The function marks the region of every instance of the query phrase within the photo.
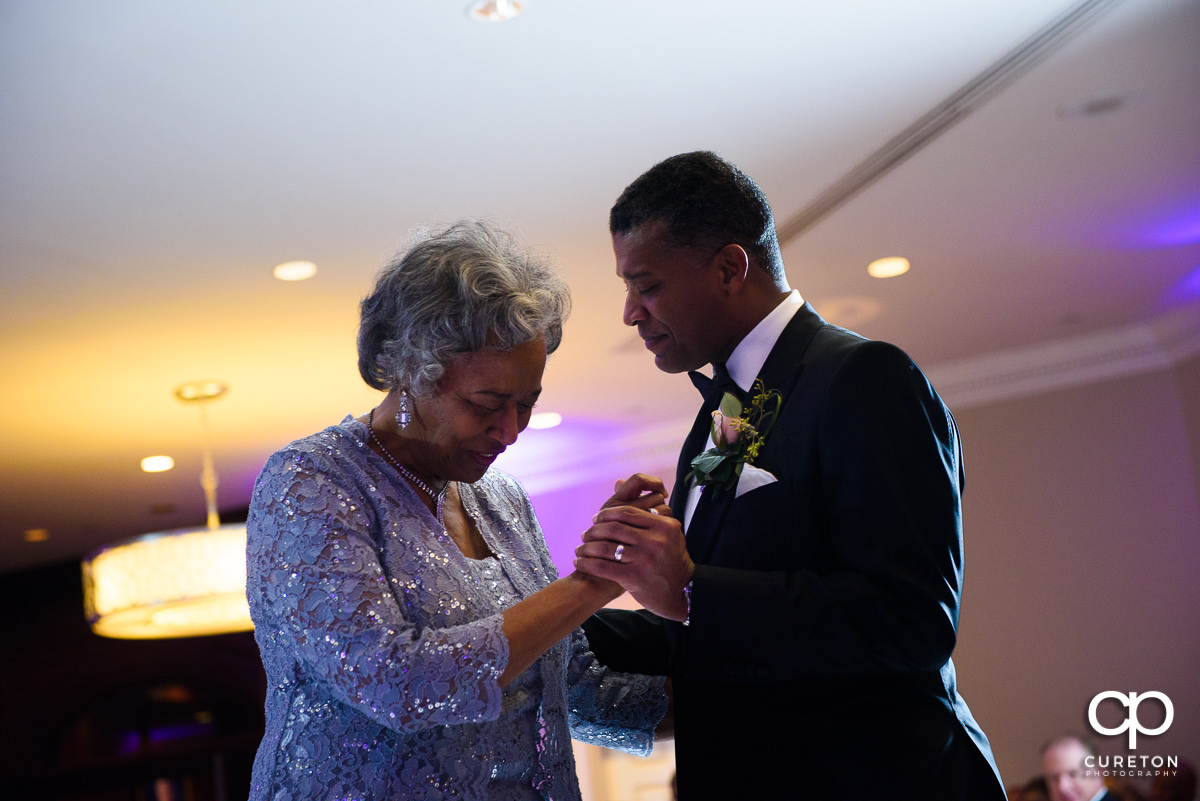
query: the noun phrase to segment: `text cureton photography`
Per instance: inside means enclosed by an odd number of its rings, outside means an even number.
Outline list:
[[[1088,755],[1083,762],[1088,775],[1098,775],[1106,777],[1119,777],[1123,778],[1140,777],[1175,776],[1178,771],[1179,756],[1175,755],[1171,756],[1153,755],[1132,755],[1096,756]]]
[[[1093,697],[1088,710],[1088,719],[1092,729],[1099,734],[1114,736],[1128,732],[1128,746],[1131,750],[1137,748],[1137,734],[1152,736],[1165,732],[1171,725],[1174,719],[1174,705],[1168,696],[1159,691],[1122,693],[1114,691],[1104,691]],[[1178,773],[1179,755],[1170,756],[1135,754],[1122,755],[1087,755],[1083,763],[1088,775],[1120,778],[1173,776]],[[1120,724],[1113,727],[1105,726],[1100,720],[1099,709],[1105,700],[1114,701],[1125,707],[1126,716]],[[1143,725],[1139,717],[1139,705],[1146,699],[1157,701],[1163,709],[1163,719],[1157,726],[1149,727]]]

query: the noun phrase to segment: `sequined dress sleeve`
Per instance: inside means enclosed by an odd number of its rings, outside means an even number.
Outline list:
[[[464,505],[497,557],[479,561],[465,557],[405,482],[366,445],[365,426],[350,419],[272,455],[256,484],[248,523],[247,590],[267,678],[266,733],[255,762],[251,799],[352,798],[493,798],[502,799],[578,798],[566,718],[577,719],[575,698],[599,695],[644,707],[610,716],[611,703],[601,703],[592,738],[632,750],[646,750],[665,701],[660,683],[642,677],[609,675],[590,662],[580,635],[558,644],[503,691],[497,681],[508,662],[508,644],[502,632],[503,610],[553,580],[553,569],[527,499],[514,480],[492,470],[474,485],[458,485]]]

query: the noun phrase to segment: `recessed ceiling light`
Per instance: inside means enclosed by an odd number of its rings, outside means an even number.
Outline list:
[[[528,424],[531,429],[547,429],[555,427],[561,424],[563,418],[561,414],[554,412],[540,412],[532,415]]]
[[[474,19],[481,21],[494,22],[499,22],[511,19],[522,12],[522,4],[509,0],[481,0],[472,5],[468,10],[468,15]]]
[[[317,273],[317,267],[313,262],[307,261],[292,261],[290,262],[282,263],[274,267],[273,274],[277,279],[285,281],[299,281],[308,279]]]
[[[50,537],[49,530],[40,528],[38,529],[33,529],[25,530],[23,534],[24,540],[31,543],[46,542]]]
[[[1132,94],[1113,93],[1101,95],[1095,95],[1061,104],[1057,109],[1057,114],[1064,119],[1083,118],[1094,118],[1118,112],[1130,106],[1135,98]]]
[[[211,380],[203,380],[181,385],[174,390],[174,394],[177,399],[187,402],[200,402],[207,401],[220,396],[228,391],[228,387],[219,381]]]
[[[867,268],[870,275],[877,278],[887,278],[899,276],[907,272],[910,266],[909,262],[906,258],[900,257],[889,257],[876,260],[870,263]]]
[[[145,472],[152,473],[169,471],[176,465],[172,457],[164,455],[148,456],[141,460],[141,469]]]

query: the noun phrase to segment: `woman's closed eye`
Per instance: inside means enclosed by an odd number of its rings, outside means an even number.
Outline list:
[[[480,414],[489,415],[498,413],[504,410],[507,404],[501,404],[496,406],[492,406],[471,402],[471,406]],[[536,407],[536,403],[530,402],[517,402],[516,407],[519,414],[530,414]]]

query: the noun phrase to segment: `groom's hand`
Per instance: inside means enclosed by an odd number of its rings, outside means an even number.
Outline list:
[[[648,610],[668,619],[683,620],[687,617],[687,605],[684,595],[684,587],[692,578],[694,564],[687,552],[681,525],[677,520],[659,512],[625,506],[604,508],[596,515],[593,526],[583,533],[583,543],[576,550],[575,568],[579,571],[617,582]]]

